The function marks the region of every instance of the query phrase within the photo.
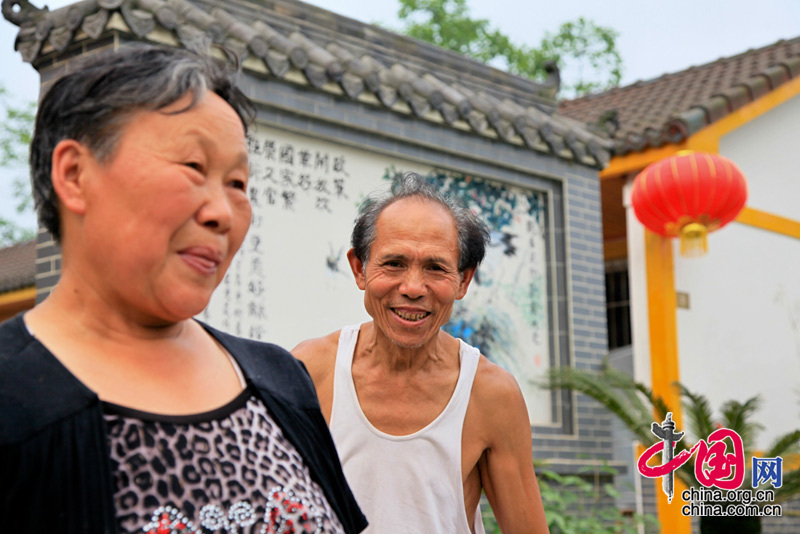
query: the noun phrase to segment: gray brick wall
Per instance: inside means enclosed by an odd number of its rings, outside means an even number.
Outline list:
[[[766,517],[762,518],[762,534],[797,534],[800,530],[800,498],[782,503],[782,517]]]
[[[60,277],[61,267],[61,251],[59,246],[53,239],[52,235],[45,230],[40,229],[37,236],[36,249],[36,302],[38,303],[45,299]]]
[[[644,513],[657,517],[656,490],[656,482],[644,480],[642,480],[642,496]]]
[[[561,201],[564,211],[564,224],[554,230],[556,243],[563,242],[563,254],[557,254],[555,265],[558,276],[564,275],[566,279],[558,281],[556,298],[568,314],[559,322],[558,339],[559,345],[569,347],[568,363],[582,369],[596,369],[607,352],[607,341],[604,276],[599,186],[596,172],[573,165],[565,165],[565,192]],[[610,414],[590,398],[580,394],[573,397],[565,395],[561,398],[574,418],[571,431],[558,436],[543,438],[538,428],[534,431],[535,442],[534,447],[537,457],[550,457],[569,461],[576,464],[602,462],[617,466],[614,458]]]

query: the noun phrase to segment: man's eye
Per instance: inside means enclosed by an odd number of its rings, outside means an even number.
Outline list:
[[[202,173],[203,171],[203,165],[197,162],[188,162],[184,164],[184,165],[197,171]]]
[[[231,186],[235,188],[240,190],[245,191],[247,187],[247,185],[244,180],[232,180],[230,183]]]

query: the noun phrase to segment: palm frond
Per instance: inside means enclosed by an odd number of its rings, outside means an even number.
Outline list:
[[[796,469],[784,474],[782,480],[782,486],[775,490],[775,502],[777,503],[796,498],[800,495],[800,469]]]
[[[795,430],[795,431],[787,433],[775,439],[765,453],[765,457],[772,458],[789,453],[797,452],[797,450],[800,446],[800,430]]]
[[[675,412],[672,408],[668,406],[661,396],[656,396],[649,387],[636,381],[635,387],[645,395],[650,401],[655,412],[656,419],[664,421],[668,412]]]
[[[655,443],[655,437],[649,431],[651,421],[643,421],[634,411],[630,410],[628,404],[615,388],[611,387],[601,373],[589,372],[568,367],[551,368],[548,373],[548,382],[542,385],[551,389],[570,389],[584,394],[594,399],[619,418],[628,429],[643,443],[650,444]]]
[[[666,417],[666,413],[672,411],[662,397],[654,395],[650,388],[634,380],[629,376],[604,364],[599,372],[593,372],[567,367],[549,370],[547,381],[540,385],[550,389],[567,389],[580,392],[594,399],[619,418],[623,423],[646,448],[658,441],[650,430],[655,410],[657,422],[663,421]],[[698,487],[699,483],[694,475],[694,455],[687,462],[686,467],[675,471],[675,475],[688,487]],[[676,443],[676,453],[690,449],[692,444],[685,439]]]
[[[574,390],[594,399],[620,419],[638,440],[647,447],[658,441],[650,429],[655,414],[656,422],[664,421],[667,412],[675,411],[660,396],[656,396],[650,388],[611,366],[605,359],[599,371],[580,370],[570,367],[550,369],[546,381],[539,384],[545,388]],[[749,451],[759,430],[764,427],[752,418],[761,405],[761,397],[755,396],[743,402],[729,401],[721,406],[722,425],[737,432],[742,438],[745,451]],[[691,391],[680,383],[676,383],[684,400],[688,427],[698,439],[704,439],[716,429],[711,407],[707,397]],[[800,430],[795,430],[777,438],[765,453],[765,457],[774,457],[800,450]],[[784,474],[781,488],[776,489],[776,503],[795,498],[800,494],[800,468]],[[692,455],[684,467],[675,471],[675,475],[688,487],[698,487],[699,483],[694,473],[696,455]],[[685,438],[676,443],[676,454],[689,449],[694,444]],[[749,487],[751,474],[748,468],[744,487]]]
[[[713,413],[708,400],[704,395],[695,393],[691,391],[679,382],[675,382],[682,396],[689,400],[684,404],[690,428],[694,434],[698,439],[702,439],[706,437],[714,431]]]
[[[764,428],[762,424],[752,421],[752,417],[759,408],[761,404],[761,397],[757,395],[748,399],[743,403],[733,400],[728,401],[723,404],[721,408],[723,426],[727,428],[735,431],[741,436],[745,451],[751,450],[757,432]]]
[[[609,365],[607,360],[604,361],[601,373],[604,380],[612,387],[617,389],[624,397],[627,402],[629,407],[636,415],[636,419],[649,419],[652,415],[652,400],[649,395],[644,395],[647,405],[643,400],[643,393],[639,391],[633,378],[628,374],[618,370]]]

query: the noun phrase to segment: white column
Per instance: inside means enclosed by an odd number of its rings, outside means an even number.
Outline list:
[[[645,229],[635,216],[631,201],[631,192],[634,176],[630,176],[623,187],[623,204],[626,210],[628,273],[633,356],[634,380],[652,387],[648,310],[646,264],[645,247]]]

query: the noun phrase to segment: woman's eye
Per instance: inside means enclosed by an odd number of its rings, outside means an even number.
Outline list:
[[[201,163],[195,162],[188,162],[184,164],[184,165],[195,170],[199,172],[202,172],[203,168]]]
[[[247,187],[247,184],[242,180],[232,180],[230,183],[231,186],[235,188],[240,190],[245,191]]]

